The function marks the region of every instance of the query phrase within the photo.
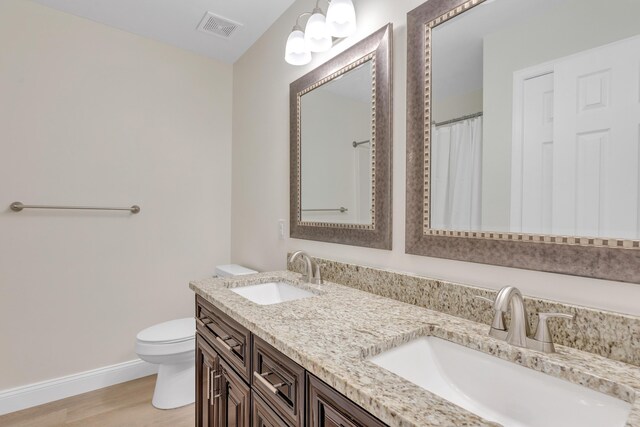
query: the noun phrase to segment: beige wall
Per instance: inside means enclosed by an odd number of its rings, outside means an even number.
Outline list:
[[[302,208],[327,209],[342,207],[349,209],[346,213],[326,212],[302,212],[302,221],[337,222],[357,223],[360,218],[358,214],[357,185],[361,178],[355,175],[357,150],[351,145],[352,141],[362,141],[371,139],[371,103],[340,95],[320,87],[301,97],[301,128],[302,186],[301,190]],[[367,206],[361,207],[368,213],[371,206],[370,197]],[[371,183],[370,169],[366,169],[369,173],[364,179]],[[371,222],[369,213],[367,222]]]
[[[439,122],[455,119],[468,115],[477,113],[483,111],[483,90],[476,90],[461,95],[448,97],[446,98],[433,100],[432,115],[432,121]]]
[[[527,294],[640,315],[640,285],[628,284],[409,255],[404,254],[405,186],[405,158],[406,24],[406,13],[424,0],[355,0],[359,32],[322,55],[315,55],[312,63],[303,67],[289,66],[283,59],[285,41],[298,14],[310,8],[308,0],[298,0],[292,6],[234,66],[233,115],[233,130],[232,261],[262,270],[284,269],[287,250],[303,249],[314,255],[468,283],[494,288],[509,284],[518,286]],[[393,251],[387,251],[292,239],[278,240],[277,220],[289,218],[289,114],[288,95],[289,83],[390,21],[394,24],[394,66],[393,235]]]
[[[118,30],[48,9],[26,0],[3,0],[0,4],[0,252],[0,390],[135,359],[133,348],[136,332],[155,323],[193,314],[193,294],[187,287],[188,280],[213,273],[214,265],[229,262],[230,186],[232,67]],[[15,200],[30,203],[105,205],[125,206],[137,203],[143,208],[141,214],[70,212],[9,212],[8,205]]]

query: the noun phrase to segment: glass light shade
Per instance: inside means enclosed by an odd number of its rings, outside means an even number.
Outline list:
[[[311,60],[311,53],[305,43],[304,33],[300,30],[292,31],[287,40],[285,51],[285,58],[286,62],[292,65],[307,65]]]
[[[332,47],[332,39],[327,29],[324,15],[318,10],[314,11],[313,15],[308,20],[305,29],[305,40],[307,48],[312,52],[324,52],[328,50]]]
[[[332,0],[327,11],[326,24],[330,35],[341,38],[350,36],[356,32],[356,18],[354,6],[351,0]]]

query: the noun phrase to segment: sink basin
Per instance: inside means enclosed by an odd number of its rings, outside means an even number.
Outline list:
[[[241,287],[235,288],[231,288],[230,290],[259,305],[268,305],[307,298],[315,295],[314,293],[283,282],[271,282],[266,283]]]
[[[629,403],[595,391],[439,338],[433,337],[422,337],[373,357],[370,361],[443,398],[485,419],[499,423],[506,427],[566,427],[570,426],[591,427],[609,427],[624,426],[631,410]]]

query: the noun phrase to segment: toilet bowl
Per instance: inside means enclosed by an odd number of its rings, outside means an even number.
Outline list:
[[[159,365],[157,379],[152,401],[153,406],[160,409],[171,409],[190,404],[195,401],[195,318],[184,318],[157,324],[141,331],[136,337],[135,351],[141,359],[147,362]]]

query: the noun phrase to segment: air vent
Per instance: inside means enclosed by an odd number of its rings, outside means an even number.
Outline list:
[[[205,33],[215,35],[224,38],[230,38],[242,24],[237,23],[222,17],[217,16],[210,12],[207,12],[204,16],[199,25],[198,30]]]

